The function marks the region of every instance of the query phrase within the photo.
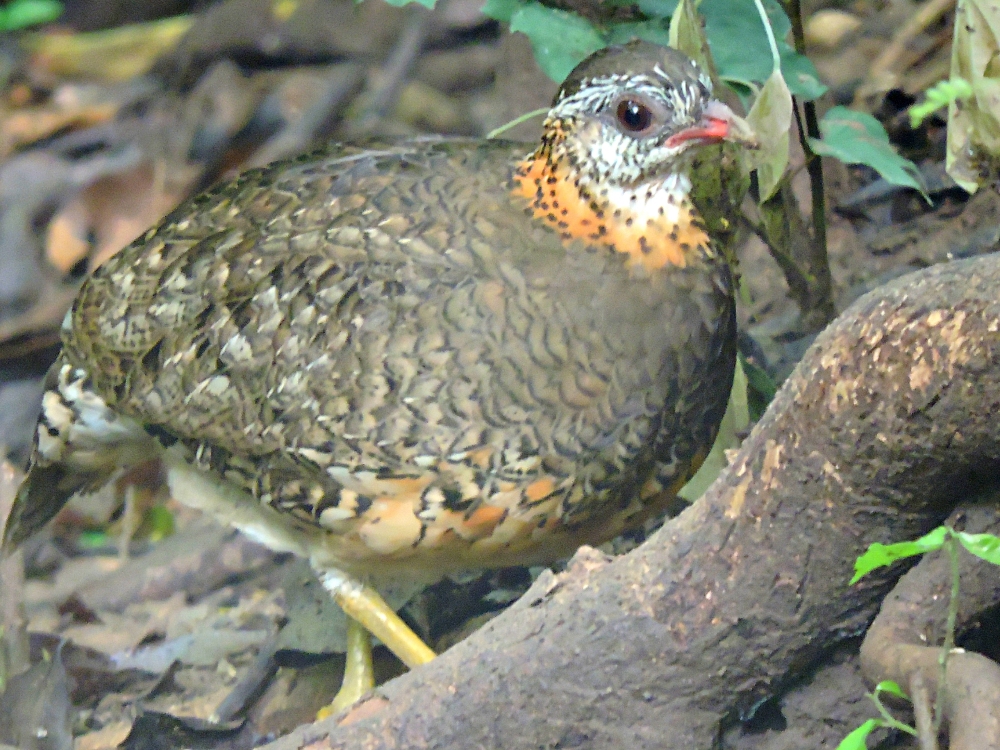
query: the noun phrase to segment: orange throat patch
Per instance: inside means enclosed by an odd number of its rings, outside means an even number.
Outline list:
[[[550,225],[565,241],[578,240],[627,255],[629,267],[654,271],[668,266],[685,267],[696,257],[710,252],[710,239],[686,192],[655,185],[632,189],[613,186],[591,191],[573,178],[571,169],[536,154],[531,156],[519,165],[514,175],[513,196],[527,201],[532,216]]]

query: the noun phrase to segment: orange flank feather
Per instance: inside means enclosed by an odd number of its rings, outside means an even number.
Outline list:
[[[527,486],[524,493],[526,498],[532,502],[537,502],[549,496],[556,491],[556,485],[554,481],[551,477],[546,476],[536,480]]]

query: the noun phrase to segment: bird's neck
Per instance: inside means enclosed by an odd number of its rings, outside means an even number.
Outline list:
[[[708,234],[689,196],[691,184],[686,174],[670,173],[658,179],[633,186],[621,186],[610,182],[599,184],[581,177],[567,158],[560,158],[544,146],[519,164],[515,171],[512,194],[526,201],[534,218],[547,224],[566,241],[579,240],[629,256],[627,262],[632,269],[651,272],[670,267],[685,267],[712,252]]]

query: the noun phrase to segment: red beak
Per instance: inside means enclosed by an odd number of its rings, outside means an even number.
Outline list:
[[[747,123],[723,103],[713,100],[705,106],[701,120],[695,125],[680,131],[669,137],[665,142],[665,146],[672,147],[687,141],[696,141],[703,144],[717,143],[724,141],[739,143],[751,148],[757,145],[756,137]]]

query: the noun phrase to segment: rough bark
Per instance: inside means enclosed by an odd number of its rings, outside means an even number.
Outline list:
[[[435,661],[378,689],[378,695],[346,714],[303,729],[268,747],[405,748],[711,748],[725,724],[748,714],[796,673],[846,637],[862,633],[897,576],[893,571],[870,575],[855,587],[847,587],[855,557],[871,543],[912,539],[938,524],[966,492],[1000,473],[1000,255],[940,266],[910,275],[861,299],[820,335],[726,471],[700,500],[633,553],[611,561],[586,550],[563,576],[543,576],[516,605]]]

